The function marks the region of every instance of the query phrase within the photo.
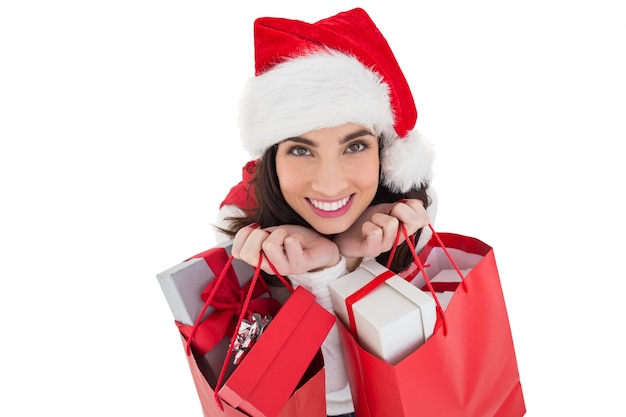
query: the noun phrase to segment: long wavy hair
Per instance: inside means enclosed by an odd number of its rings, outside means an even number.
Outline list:
[[[262,228],[287,224],[303,226],[313,228],[304,219],[293,210],[285,200],[282,194],[276,170],[275,160],[278,144],[267,149],[257,165],[255,175],[251,181],[249,189],[254,189],[257,206],[256,210],[238,217],[228,217],[229,227],[221,231],[233,237],[242,228],[255,222]],[[421,199],[426,209],[430,204],[430,200],[427,194],[427,185],[401,193],[393,192],[379,180],[379,185],[375,196],[370,206],[382,203],[392,203],[404,199]],[[391,264],[390,269],[396,273],[403,271],[412,263],[413,257],[405,241],[396,250]],[[390,251],[381,254],[376,258],[379,263],[386,265],[390,255]],[[414,236],[415,243],[419,239],[422,229],[419,229]],[[379,138],[379,145],[383,142]]]

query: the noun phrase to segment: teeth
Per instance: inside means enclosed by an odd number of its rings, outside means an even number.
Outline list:
[[[339,200],[333,202],[321,201],[310,199],[309,200],[313,205],[315,207],[321,210],[326,211],[335,211],[341,208],[346,205],[349,199],[349,196]]]

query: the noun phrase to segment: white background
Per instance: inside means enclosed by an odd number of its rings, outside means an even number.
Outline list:
[[[624,389],[625,358],[623,293],[624,207],[623,197],[626,94],[626,4],[622,1],[415,1],[309,2],[111,1],[28,1],[3,2],[0,8],[0,416],[201,416],[201,411],[174,322],[154,275],[214,244],[211,223],[227,190],[239,180],[240,168],[248,160],[237,139],[236,110],[240,87],[253,72],[252,19],[267,15],[314,21],[360,5],[366,8],[391,45],[412,87],[419,113],[418,126],[436,145],[435,185],[441,199],[436,229],[475,236],[494,246],[510,317],[529,416],[625,416]]]

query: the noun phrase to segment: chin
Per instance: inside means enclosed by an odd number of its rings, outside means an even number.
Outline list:
[[[352,224],[332,224],[329,222],[316,222],[316,224],[310,223],[313,228],[319,233],[323,235],[334,235],[342,233],[346,231]]]

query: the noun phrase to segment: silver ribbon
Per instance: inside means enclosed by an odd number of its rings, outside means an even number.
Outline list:
[[[234,342],[233,351],[234,355],[233,364],[238,365],[242,361],[246,354],[252,347],[264,331],[271,320],[271,316],[267,315],[263,317],[259,313],[254,313],[247,319],[242,320],[237,336]]]

